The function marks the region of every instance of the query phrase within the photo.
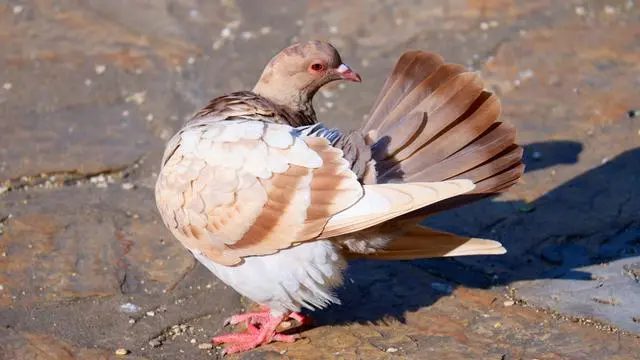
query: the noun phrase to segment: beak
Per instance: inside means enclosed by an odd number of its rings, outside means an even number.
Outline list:
[[[347,80],[357,82],[361,82],[361,80],[360,76],[345,64],[341,64],[336,70],[336,71],[341,78]]]

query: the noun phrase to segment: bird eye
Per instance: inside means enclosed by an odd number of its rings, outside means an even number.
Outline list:
[[[313,63],[310,67],[310,69],[317,72],[317,71],[321,71],[324,70],[324,65],[320,63]]]

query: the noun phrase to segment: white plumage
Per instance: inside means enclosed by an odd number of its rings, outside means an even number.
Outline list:
[[[228,284],[239,293],[261,304],[267,305],[274,315],[281,315],[291,311],[299,312],[302,308],[312,309],[323,308],[331,303],[340,303],[333,290],[342,283],[342,273],[347,264],[336,247],[329,241],[313,241],[289,248],[272,255],[264,256],[247,257],[242,264],[231,267],[218,264],[212,261],[197,251],[192,251],[195,257],[222,281]]]

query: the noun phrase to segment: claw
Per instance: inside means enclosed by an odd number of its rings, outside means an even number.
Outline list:
[[[297,313],[284,316],[272,316],[268,309],[262,312],[247,313],[235,315],[229,318],[224,321],[225,326],[246,322],[247,327],[246,332],[229,334],[217,336],[210,340],[215,344],[230,344],[231,346],[221,351],[222,356],[246,351],[274,341],[288,343],[292,343],[301,337],[297,334],[291,335],[286,335],[278,332],[277,328],[287,317],[302,323],[307,323],[306,318]]]

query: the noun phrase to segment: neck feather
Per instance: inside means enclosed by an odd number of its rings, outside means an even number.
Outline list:
[[[280,106],[292,115],[292,119],[289,121],[291,126],[296,126],[309,125],[317,123],[316,115],[312,103],[313,94],[309,94],[309,92],[296,90],[292,87],[283,87],[273,86],[272,83],[259,81],[251,91],[267,99]]]

